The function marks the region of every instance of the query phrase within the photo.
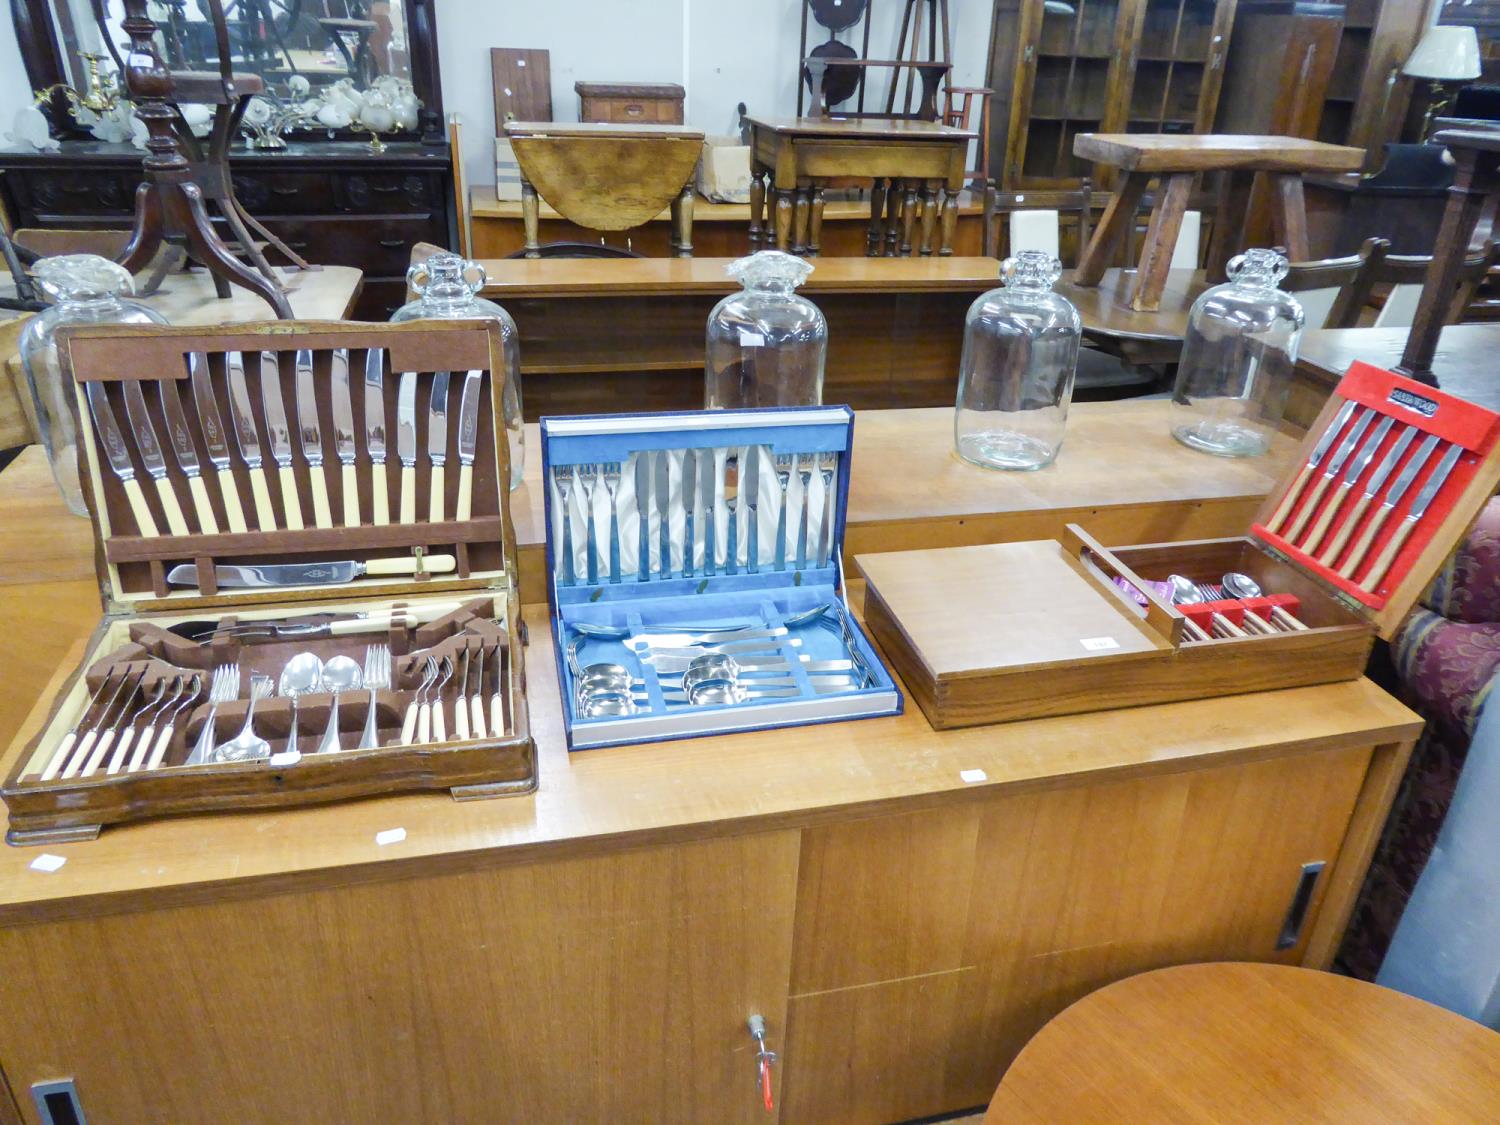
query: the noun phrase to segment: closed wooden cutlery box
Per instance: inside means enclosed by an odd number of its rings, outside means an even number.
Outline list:
[[[1064,539],[858,556],[857,563],[867,579],[865,622],[934,727],[939,729],[1340,681],[1362,676],[1375,637],[1389,638],[1467,532],[1500,483],[1500,417],[1473,404],[1366,364],[1353,365],[1306,436],[1291,476],[1272,490],[1245,537],[1106,548],[1072,524]]]
[[[12,844],[91,838],[105,825],[166,815],[285,807],[416,790],[449,790],[458,798],[528,793],[537,785],[536,753],[529,729],[508,482],[510,456],[502,414],[503,348],[499,325],[483,321],[376,324],[280,322],[215,328],[73,327],[59,332],[62,375],[76,393],[80,467],[94,527],[103,618],[33,738],[16,748],[3,790]]]

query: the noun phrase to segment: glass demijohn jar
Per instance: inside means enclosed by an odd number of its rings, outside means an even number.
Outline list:
[[[70,510],[81,516],[87,515],[80,478],[79,442],[72,386],[65,386],[59,362],[55,333],[64,324],[168,324],[164,316],[141,303],[124,298],[133,293],[132,276],[119,265],[95,254],[53,256],[39,260],[33,269],[34,281],[54,303],[27,323],[19,339],[19,351],[36,414],[38,430],[55,479]]]
[[[509,445],[510,467],[510,490],[518,487],[523,478],[525,455],[519,360],[519,336],[514,320],[500,305],[477,295],[487,280],[481,264],[452,253],[438,253],[410,267],[407,276],[408,287],[417,294],[417,298],[398,309],[390,318],[392,323],[421,319],[496,319],[501,327],[505,368],[502,412]]]
[[[988,469],[1033,470],[1048,466],[1058,455],[1073,391],[1082,324],[1075,306],[1051,289],[1061,274],[1060,261],[1043,251],[1023,251],[1000,265],[1004,286],[980,295],[967,312],[954,424],[956,450],[965,460]]]
[[[814,269],[801,257],[770,249],[731,262],[726,272],[742,284],[743,289],[718,303],[708,318],[706,340],[705,409],[781,406],[821,405],[827,342],[827,321],[817,306],[794,291]]]
[[[1251,249],[1227,263],[1228,282],[1205,291],[1192,306],[1170,411],[1172,435],[1191,448],[1226,457],[1254,456],[1265,452],[1284,415],[1305,315],[1296,298],[1276,287],[1288,271],[1288,260],[1275,250]]]

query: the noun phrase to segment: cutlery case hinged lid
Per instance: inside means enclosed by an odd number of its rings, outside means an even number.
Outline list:
[[[64,380],[75,385],[80,465],[96,539],[96,566],[106,616],[229,612],[233,609],[329,601],[516,589],[515,540],[508,493],[509,453],[494,376],[505,369],[500,328],[485,321],[421,321],[401,325],[282,321],[217,327],[69,326],[59,330],[59,356]],[[346,583],[245,588],[217,584],[216,565],[294,564],[383,559],[415,560],[419,555],[453,556],[452,571],[356,578]],[[347,353],[356,451],[353,480],[360,519],[358,526],[342,527],[347,476],[336,453],[330,370],[337,349]],[[121,434],[140,492],[159,535],[143,535],[125,486],[112,468],[85,391],[91,383],[102,388]],[[296,372],[298,351],[310,351],[323,459],[320,475],[333,527],[315,527],[319,499],[300,435]],[[430,520],[432,472],[427,439],[432,373],[451,371],[443,520]],[[402,466],[397,447],[397,396],[401,374],[416,372],[416,455],[412,476],[416,518],[408,524],[399,520]],[[468,520],[455,519],[460,480],[457,421],[464,378],[471,369],[482,372]],[[365,366],[372,352],[383,355],[385,466],[375,466],[368,449]],[[143,458],[123,392],[131,381],[138,385],[165,464],[165,486],[154,482]],[[246,465],[228,371],[231,355],[238,358],[262,467],[257,474]],[[261,381],[276,370],[291,452],[289,473],[278,470]],[[173,443],[191,442],[218,533],[203,534],[195,510],[195,485],[182,468]],[[232,532],[225,491],[210,451],[226,456],[246,531]],[[188,433],[172,432],[159,383],[173,386]],[[375,482],[382,472],[390,522],[373,525]],[[195,568],[198,586],[168,584],[167,572],[182,564]],[[165,504],[173,499],[191,534],[173,534]],[[287,485],[294,489],[303,527],[289,528]],[[204,417],[199,395],[211,396],[215,410]],[[258,511],[265,504],[272,524],[262,531]]]
[[[1256,545],[1301,573],[1371,625],[1379,636],[1388,641],[1457,549],[1500,484],[1500,415],[1449,393],[1358,360],[1343,377],[1303,439],[1289,470],[1272,489],[1254,518],[1248,535]],[[1336,536],[1340,521],[1351,518],[1366,485],[1393,453],[1408,427],[1414,432],[1387,469],[1386,492],[1415,461],[1418,467],[1399,501],[1386,514],[1362,555],[1372,565],[1399,534],[1402,538],[1383,578],[1370,590],[1361,586],[1369,566],[1356,568],[1353,579],[1341,575],[1336,566],[1347,562],[1361,545],[1359,534],[1349,536],[1331,565],[1318,557]],[[1387,418],[1392,422],[1347,493],[1340,488],[1354,459],[1315,496],[1332,456],[1368,407],[1372,420],[1355,445],[1363,447]],[[1305,526],[1314,526],[1330,506],[1337,515],[1314,552],[1302,550],[1285,535],[1303,515],[1307,506]],[[1419,518],[1399,531],[1425,487],[1439,473],[1450,450],[1455,457]],[[1299,491],[1299,478],[1330,427],[1339,427],[1323,459]],[[1381,498],[1376,496],[1359,513],[1359,530],[1370,527]],[[1341,412],[1352,402],[1355,411],[1340,427]],[[1419,462],[1423,446],[1435,438],[1431,452]],[[1279,511],[1290,494],[1296,501],[1284,512]]]
[[[846,406],[543,418],[541,425],[549,598],[569,748],[575,749],[894,714],[902,710],[902,695],[870,641],[845,607],[842,562],[854,415]],[[854,648],[869,670],[868,686],[816,695],[805,672],[796,669],[797,698],[756,698],[725,706],[664,706],[660,681],[623,642],[584,641],[578,663],[618,662],[640,670],[651,712],[613,718],[586,718],[575,713],[574,675],[568,655],[573,621],[608,626],[737,625],[762,628],[825,603],[842,613]],[[790,665],[841,657],[844,642],[832,625],[828,628],[800,628],[770,641]],[[596,573],[588,574],[589,534],[577,472],[611,465],[620,467],[613,523],[608,499],[600,499],[593,518]],[[747,475],[741,471],[753,455],[756,468],[756,571],[751,573]],[[661,574],[661,527],[656,466],[666,467],[669,572]],[[684,475],[693,475],[694,551],[690,576],[681,576],[687,556]],[[785,518],[776,471],[776,455],[797,457],[789,472]],[[647,492],[644,546],[636,494],[637,465]],[[713,519],[709,514],[703,464],[713,465]],[[785,569],[776,567],[777,531],[783,534]],[[564,520],[561,487],[568,482],[570,518]],[[642,547],[646,546],[646,580],[640,580]],[[564,533],[574,562],[565,566]],[[809,515],[805,531],[795,511]],[[732,517],[730,497],[740,506]]]

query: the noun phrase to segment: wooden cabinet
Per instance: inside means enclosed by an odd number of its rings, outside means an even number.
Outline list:
[[[992,175],[1005,190],[1074,189],[1093,171],[1072,155],[1073,139],[1081,132],[1209,132],[1214,118],[1237,0],[1079,0],[1053,10],[1041,0],[998,0],[993,23],[988,85],[996,91],[991,117]]]
[[[1401,76],[1400,69],[1426,26],[1428,4],[1405,0],[1345,0],[1335,62],[1325,95],[1317,140],[1366,148],[1366,172],[1376,170],[1383,164],[1383,144],[1399,140],[1412,90],[1411,81]]]
[[[579,121],[622,124],[683,124],[685,91],[682,86],[675,84],[629,84],[586,82],[575,82],[575,89],[580,101]]]

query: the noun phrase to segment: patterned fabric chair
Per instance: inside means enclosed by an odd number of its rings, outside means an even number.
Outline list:
[[[1340,967],[1360,978],[1374,979],[1400,917],[1431,853],[1450,803],[1481,711],[1500,680],[1500,500],[1493,499],[1467,539],[1392,641],[1392,654],[1404,699],[1427,719],[1427,727],[1412,756],[1339,955]]]

